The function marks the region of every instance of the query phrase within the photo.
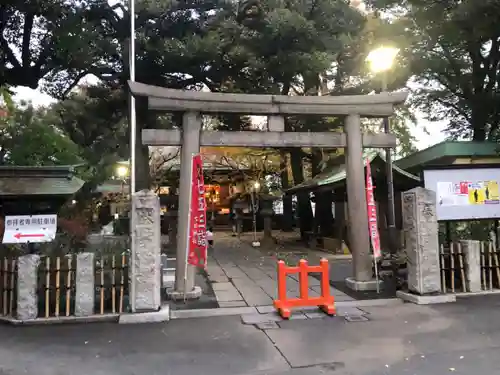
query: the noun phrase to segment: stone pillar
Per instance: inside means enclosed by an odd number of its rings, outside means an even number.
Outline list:
[[[153,192],[149,190],[142,190],[132,195],[132,224],[131,228],[133,229],[134,252],[130,257],[130,303],[132,312],[149,311],[156,311],[160,309],[161,305],[161,236],[160,223],[161,221],[159,197]]]
[[[175,291],[171,293],[171,297],[176,299],[193,298],[198,298],[201,294],[201,289],[194,285],[195,268],[192,266],[187,265],[188,239],[190,204],[190,191],[192,183],[191,179],[192,155],[200,152],[200,134],[202,126],[202,120],[200,114],[196,112],[185,112],[183,118],[180,177],[179,191],[178,230],[176,258]]]
[[[481,286],[481,282],[480,245],[480,241],[468,240],[466,241],[460,241],[465,257],[466,286],[468,292],[479,292],[482,290]]]
[[[437,293],[441,291],[438,233],[438,225],[436,213],[436,192],[424,188],[418,187],[403,193],[403,227],[405,239],[405,249],[408,260],[408,281],[409,291],[421,295]]]
[[[347,207],[348,213],[348,226],[349,248],[353,256],[354,278],[353,282],[366,282],[372,280],[372,260],[370,250],[365,183],[365,179],[362,146],[362,136],[360,119],[360,115],[350,115],[346,117],[345,126],[345,131],[347,135],[346,161],[347,167],[347,193],[348,203]],[[347,282],[350,287],[354,287],[351,282]]]
[[[40,262],[40,255],[31,254],[30,255],[26,255],[18,257],[18,266],[17,297],[17,319],[22,320],[29,320],[36,319],[38,315],[38,299],[37,295],[38,279],[38,269]]]
[[[94,253],[79,253],[76,258],[76,270],[75,283],[76,287],[75,306],[75,316],[89,316],[94,314],[95,298],[96,291],[95,288],[95,260]]]

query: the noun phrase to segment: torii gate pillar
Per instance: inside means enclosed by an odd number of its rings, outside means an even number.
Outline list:
[[[189,199],[189,193],[192,184],[191,175],[191,164],[192,156],[200,152],[200,135],[202,127],[202,119],[200,113],[191,111],[183,113],[182,123],[183,129],[182,136],[181,159],[179,189],[180,193],[179,198],[178,221],[179,221],[177,236],[175,284],[175,289],[169,293],[170,298],[177,300],[199,298],[202,292],[201,288],[194,285],[195,280],[195,268],[187,264],[187,250],[189,245],[188,241],[189,217],[190,204]]]

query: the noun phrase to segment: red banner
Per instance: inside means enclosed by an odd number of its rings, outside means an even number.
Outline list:
[[[367,158],[366,165],[366,195],[368,216],[369,228],[370,237],[374,255],[377,258],[381,256],[381,249],[379,233],[378,229],[377,216],[376,206],[374,196],[374,192],[371,173],[370,161]]]
[[[200,267],[206,267],[207,259],[207,236],[206,213],[206,209],[205,190],[203,174],[203,164],[201,155],[193,155],[192,164],[192,181],[190,207],[189,230],[188,264]]]

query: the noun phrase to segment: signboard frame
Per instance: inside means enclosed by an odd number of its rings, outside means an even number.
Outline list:
[[[468,164],[466,165],[434,166],[427,166],[422,172],[422,180],[424,187],[436,193],[436,213],[438,221],[463,221],[500,219],[500,165],[492,164]],[[493,199],[487,200],[486,195]],[[489,193],[485,194],[488,186]],[[473,195],[476,190],[476,196]]]

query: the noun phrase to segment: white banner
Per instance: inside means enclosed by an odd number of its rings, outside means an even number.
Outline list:
[[[8,216],[5,217],[5,230],[2,243],[6,244],[29,243],[51,242],[55,238],[57,227],[57,215],[53,214],[54,215],[30,215]]]

